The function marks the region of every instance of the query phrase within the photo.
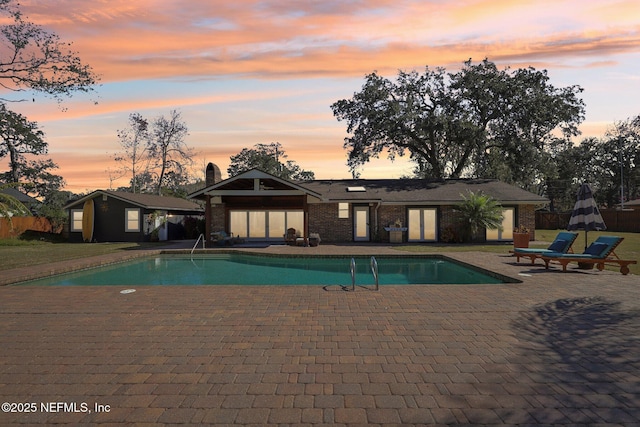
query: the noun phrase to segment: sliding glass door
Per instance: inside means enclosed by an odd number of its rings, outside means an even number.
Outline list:
[[[235,236],[251,239],[262,240],[270,240],[283,239],[288,228],[293,228],[302,235],[304,235],[304,211],[300,210],[233,210],[229,212],[229,223],[230,232]]]
[[[503,208],[503,220],[502,224],[503,230],[501,231],[497,229],[493,230],[486,230],[486,241],[492,241],[513,240],[513,232],[515,224],[515,207]]]

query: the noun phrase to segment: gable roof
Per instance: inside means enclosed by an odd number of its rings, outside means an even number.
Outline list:
[[[463,201],[463,196],[470,191],[484,193],[504,204],[543,204],[548,203],[548,199],[517,187],[497,180],[483,179],[458,179],[436,180],[412,179],[358,179],[354,180],[319,180],[304,182],[305,187],[322,195],[324,201],[363,202],[382,202],[390,204],[422,204],[429,205],[454,204]]]
[[[105,190],[97,190],[89,194],[64,206],[64,210],[83,204],[86,200],[94,198],[101,195],[105,195],[127,202],[145,209],[162,210],[189,212],[203,212],[204,210],[200,205],[188,200],[180,198],[141,193],[131,193],[119,191]]]
[[[188,199],[202,199],[207,195],[251,195],[272,196],[288,194],[306,194],[317,198],[321,198],[320,194],[308,189],[306,185],[307,181],[298,183],[281,178],[267,173],[257,169],[253,169],[209,186],[188,195]]]

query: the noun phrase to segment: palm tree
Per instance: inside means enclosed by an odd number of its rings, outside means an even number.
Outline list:
[[[458,212],[461,219],[464,236],[464,241],[472,241],[481,229],[497,229],[502,230],[503,213],[503,209],[499,202],[487,195],[483,194],[479,194],[469,191],[468,195],[461,195],[465,201],[458,204],[454,211]]]
[[[14,184],[5,184],[0,186],[0,217],[8,218],[9,225],[12,230],[13,228],[12,216],[31,216],[31,213],[28,208],[17,199],[9,194],[3,192],[3,190],[14,186]]]

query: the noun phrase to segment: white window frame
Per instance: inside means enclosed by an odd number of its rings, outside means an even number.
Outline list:
[[[72,209],[71,212],[71,216],[70,231],[73,232],[82,232],[83,228],[83,209]]]
[[[125,232],[139,232],[140,230],[140,209],[138,208],[125,208]],[[136,218],[137,224],[135,228],[130,227],[130,222],[134,222],[134,219],[130,219],[129,214],[133,212],[137,213],[136,214]]]

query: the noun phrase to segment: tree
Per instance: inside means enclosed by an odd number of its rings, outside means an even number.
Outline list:
[[[244,148],[240,153],[230,157],[231,163],[227,170],[230,177],[238,175],[254,168],[281,178],[289,180],[306,181],[315,179],[315,174],[311,171],[303,170],[295,161],[287,160],[284,163],[280,160],[288,157],[279,142],[273,142],[269,144],[256,144],[252,149]]]
[[[14,215],[21,216],[30,216],[31,214],[28,208],[17,199],[9,194],[2,191],[3,190],[15,186],[15,184],[4,184],[0,186],[0,218],[8,218],[10,228],[13,228],[13,225],[11,217]]]
[[[346,121],[348,136],[343,147],[348,150],[348,165],[354,175],[363,164],[385,152],[390,159],[408,154],[417,165],[416,174],[422,177],[441,178],[457,178],[462,176],[496,178],[526,186],[539,182],[546,172],[547,148],[559,138],[567,140],[578,133],[577,127],[584,117],[584,103],[576,96],[583,90],[577,86],[556,88],[550,84],[546,71],[538,71],[533,68],[501,71],[491,62],[486,60],[474,66],[469,59],[458,73],[446,73],[442,67],[432,70],[426,67],[424,73],[400,71],[395,82],[373,73],[367,76],[361,91],[355,93],[352,99],[340,100],[331,105],[334,116],[340,121]]]
[[[471,240],[478,235],[480,230],[489,229],[497,229],[502,230],[503,213],[503,209],[499,202],[487,195],[475,193],[470,191],[467,195],[462,195],[464,201],[459,203],[455,208],[460,217],[463,234],[465,240]]]
[[[640,114],[638,116],[617,122],[607,130],[604,139],[597,149],[601,159],[597,164],[600,168],[603,179],[600,190],[606,192],[606,204],[610,206],[620,203],[622,197],[625,201],[638,199],[640,195],[640,147]]]
[[[142,173],[148,173],[150,165],[149,148],[150,142],[149,125],[148,120],[144,118],[138,113],[131,113],[129,117],[128,127],[117,132],[122,152],[116,153],[114,160],[122,165],[122,175],[131,173],[131,190],[133,193],[140,192],[138,180],[138,175]]]
[[[3,22],[10,21],[0,26],[0,44],[3,48],[0,54],[0,86],[5,89],[16,93],[26,90],[32,90],[51,96],[59,102],[63,96],[70,96],[76,91],[87,92],[92,90],[97,81],[98,77],[88,65],[82,63],[76,52],[70,49],[71,44],[61,41],[58,35],[30,22],[26,21],[18,8],[18,4],[12,0],[0,0],[0,16],[5,15]],[[10,101],[5,98],[0,98],[0,101]]]
[[[29,159],[25,156],[40,156],[48,153],[48,145],[44,139],[44,134],[38,127],[37,123],[29,121],[22,115],[8,110],[4,104],[0,104],[0,159],[9,156],[9,171],[4,173],[0,174],[0,182],[13,183],[26,193],[31,193],[38,197],[45,197],[49,192],[58,190],[65,184],[62,177],[51,173],[50,171],[58,167],[51,159],[39,160]]]
[[[194,151],[183,141],[188,134],[188,130],[178,111],[172,110],[168,118],[164,116],[159,116],[150,121],[138,113],[130,113],[128,127],[118,131],[118,137],[123,150],[114,155],[114,159],[122,165],[118,170],[108,170],[112,181],[127,174],[131,174],[130,185],[125,189],[132,192],[153,193],[161,195],[166,192],[172,194],[181,194],[185,193],[182,189],[190,179],[188,169],[193,163]]]
[[[4,104],[0,104],[0,159],[9,155],[9,171],[7,174],[7,182],[19,182],[21,177],[20,170],[26,162],[25,154],[39,155],[47,153],[47,144],[44,140],[44,133],[38,129],[37,123],[29,121],[22,115],[8,110]]]
[[[184,140],[188,133],[187,125],[182,121],[180,113],[175,110],[171,110],[169,118],[160,115],[153,123],[151,133],[151,139],[149,147],[150,156],[154,159],[157,172],[157,182],[156,193],[160,195],[163,187],[176,187],[188,180],[187,166],[192,165],[194,153],[186,144]]]
[[[640,171],[637,167],[640,163],[640,116],[616,122],[610,126],[601,138],[591,137],[585,139],[578,145],[568,145],[554,155],[552,163],[556,171],[555,175],[547,183],[547,195],[552,201],[554,207],[563,210],[570,210],[575,203],[577,191],[581,183],[590,183],[594,192],[594,197],[599,205],[613,207],[621,202],[622,196],[626,200],[633,200],[640,197]]]
[[[45,217],[49,220],[53,232],[59,231],[68,219],[68,213],[62,208],[75,196],[72,192],[66,191],[50,191],[36,210],[37,215]]]

